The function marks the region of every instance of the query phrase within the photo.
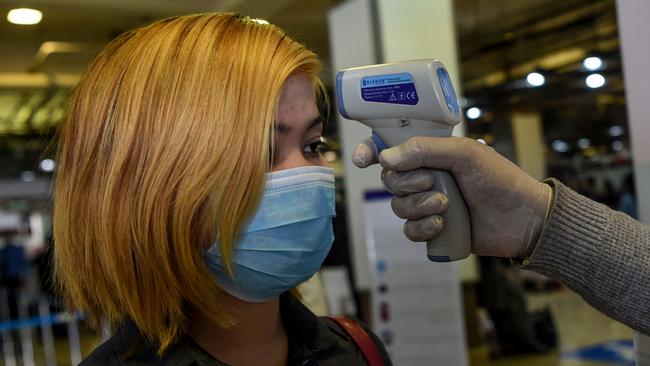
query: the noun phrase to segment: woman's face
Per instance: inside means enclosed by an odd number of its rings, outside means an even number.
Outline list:
[[[322,143],[323,120],[319,113],[315,100],[313,84],[307,75],[297,74],[289,77],[282,88],[280,98],[275,127],[277,136],[272,170],[277,171],[304,166],[317,165],[321,166],[325,164],[319,153]]]

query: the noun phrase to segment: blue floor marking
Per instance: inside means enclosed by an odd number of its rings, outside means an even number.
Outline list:
[[[615,365],[635,365],[635,355],[633,341],[631,340],[617,340],[600,343],[590,346],[580,348],[573,351],[563,352],[562,358],[608,363]]]

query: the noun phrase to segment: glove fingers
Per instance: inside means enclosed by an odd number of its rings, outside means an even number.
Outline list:
[[[400,172],[384,169],[382,172],[382,181],[384,185],[389,191],[398,196],[404,196],[415,193],[427,191],[431,190],[434,187],[435,183],[433,176],[429,170],[424,169],[420,169],[404,172]]]
[[[404,233],[411,241],[420,242],[428,241],[438,235],[444,227],[444,219],[440,216],[436,215],[434,216],[427,217],[417,220],[408,220],[404,225]]]
[[[360,168],[365,168],[371,165],[378,163],[378,150],[371,137],[368,137],[359,144],[354,151],[352,156],[352,160],[355,165]]]
[[[403,197],[396,196],[392,198],[391,205],[393,210],[396,215],[401,218],[410,220],[423,218],[429,216],[441,214],[448,208],[448,198],[442,192],[428,191],[413,194]]]
[[[402,144],[386,149],[382,151],[379,159],[380,163],[384,168],[401,171],[406,171],[424,167],[441,170],[453,170],[460,167],[468,160],[472,160],[472,157],[486,147],[472,139],[455,137],[420,137],[414,137]]]

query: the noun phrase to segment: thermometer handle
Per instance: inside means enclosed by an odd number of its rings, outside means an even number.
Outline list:
[[[466,258],[470,254],[471,244],[471,223],[468,208],[464,198],[461,193],[452,174],[448,171],[431,169],[430,172],[435,180],[434,190],[444,193],[449,199],[448,209],[443,214],[444,226],[439,235],[427,242],[427,255],[430,260],[436,262],[445,262],[454,261]],[[413,136],[413,130],[409,133],[400,133],[400,129],[379,129],[373,132],[373,139],[379,150],[401,144]],[[418,136],[427,135],[427,131],[419,130]],[[439,132],[434,130],[430,135],[440,137]]]

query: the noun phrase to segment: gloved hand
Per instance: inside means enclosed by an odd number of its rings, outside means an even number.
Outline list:
[[[531,254],[540,236],[552,198],[552,188],[548,185],[537,181],[491,148],[472,139],[455,137],[443,138],[415,137],[402,144],[383,151],[378,156],[376,147],[370,138],[358,145],[352,159],[356,166],[363,168],[379,162],[383,168],[381,179],[387,189],[393,193],[392,208],[396,215],[407,220],[404,227],[405,234],[413,241],[424,241],[434,238],[444,225],[441,215],[449,204],[445,195],[435,190],[435,183],[427,169],[435,169],[451,171],[468,206],[471,219],[472,233],[472,252],[480,255],[523,258]]]

